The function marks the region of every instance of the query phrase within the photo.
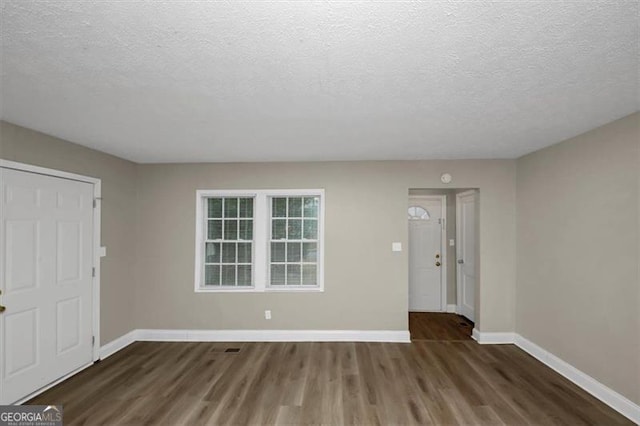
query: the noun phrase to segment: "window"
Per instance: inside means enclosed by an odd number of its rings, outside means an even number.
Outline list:
[[[253,220],[253,207],[254,199],[247,197],[212,197],[206,199],[207,207],[206,234],[204,256],[204,287],[215,286],[252,286]]]
[[[252,292],[273,291],[323,291],[322,249],[323,245],[324,190],[290,190],[230,191],[198,190],[197,195],[197,206],[195,292],[238,291]]]
[[[270,286],[316,286],[318,282],[318,217],[320,200],[320,196],[306,196],[302,197],[271,197],[270,264]]]
[[[419,206],[412,206],[408,208],[408,219],[411,220],[428,220],[430,217],[428,211],[423,208]]]

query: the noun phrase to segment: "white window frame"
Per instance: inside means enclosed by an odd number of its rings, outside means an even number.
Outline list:
[[[324,189],[248,190],[205,190],[201,189],[196,191],[195,269],[194,289],[196,293],[219,293],[230,292],[234,293],[273,292],[324,292],[324,249],[325,237],[324,233],[325,203]],[[268,258],[270,252],[271,198],[278,197],[317,196],[320,200],[320,208],[318,214],[318,286],[285,286],[271,287],[268,282],[270,270],[270,262]],[[204,278],[204,244],[206,237],[206,228],[205,199],[213,197],[254,197],[253,219],[254,223],[253,236],[253,265],[252,270],[253,286],[235,286],[205,287],[203,282]]]

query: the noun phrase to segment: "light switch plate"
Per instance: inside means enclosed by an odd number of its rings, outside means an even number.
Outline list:
[[[107,251],[106,247],[105,246],[101,246],[99,252],[100,257],[106,257]]]
[[[450,239],[449,242],[449,246],[455,246],[455,241],[454,239]]]
[[[392,251],[395,252],[401,252],[402,250],[402,246],[401,242],[393,242],[392,245]]]

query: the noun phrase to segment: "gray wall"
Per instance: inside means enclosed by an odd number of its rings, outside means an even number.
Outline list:
[[[407,330],[408,258],[406,250],[399,253],[391,252],[391,243],[398,240],[407,248],[408,232],[406,213],[409,188],[442,188],[439,177],[444,171],[452,173],[456,187],[479,187],[482,195],[481,259],[479,328],[483,331],[514,331],[515,247],[515,160],[473,160],[469,161],[421,161],[215,164],[171,164],[139,165],[138,185],[139,193],[137,217],[138,239],[135,322],[141,328],[214,329],[350,329]],[[292,188],[326,188],[325,293],[195,294],[194,289],[195,189],[285,189]],[[262,315],[265,309],[272,309],[273,319],[267,322]]]
[[[640,404],[640,281],[638,268],[640,229],[639,196],[640,114],[635,114],[575,138],[520,158],[517,163],[517,276],[516,331],[520,334],[635,402]]]
[[[136,165],[131,162],[8,123],[0,121],[0,158],[96,177],[102,179],[102,244],[108,248],[108,256],[102,259],[101,268],[101,343],[106,343],[134,329],[133,312],[135,241]]]

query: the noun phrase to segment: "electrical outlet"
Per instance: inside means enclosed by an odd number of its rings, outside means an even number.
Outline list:
[[[455,241],[454,239],[450,239],[449,242],[449,246],[455,246]]]
[[[271,318],[271,310],[265,310],[265,318],[266,320],[270,320]]]
[[[402,246],[401,242],[393,242],[392,245],[392,251],[395,252],[401,252],[402,250]]]

